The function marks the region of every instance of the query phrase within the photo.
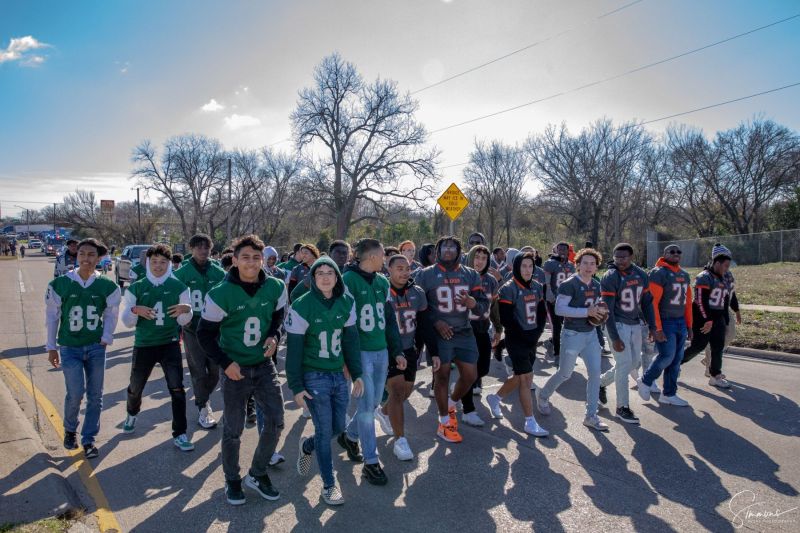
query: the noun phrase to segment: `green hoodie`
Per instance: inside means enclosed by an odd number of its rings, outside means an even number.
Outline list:
[[[303,377],[306,372],[341,372],[346,365],[353,381],[361,376],[360,347],[354,299],[346,293],[341,273],[335,263],[329,257],[322,257],[314,262],[309,272],[310,290],[293,302],[285,320],[285,329],[287,333],[286,369],[288,386],[295,395],[305,389]],[[334,269],[337,279],[331,298],[325,298],[316,285],[315,272],[320,265],[327,265]]]

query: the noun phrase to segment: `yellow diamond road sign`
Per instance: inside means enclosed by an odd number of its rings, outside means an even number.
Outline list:
[[[462,192],[455,183],[452,183],[438,199],[438,204],[447,214],[451,220],[455,221],[469,204],[469,200]]]

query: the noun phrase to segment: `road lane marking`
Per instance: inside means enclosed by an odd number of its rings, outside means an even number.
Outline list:
[[[25,293],[26,289],[23,281],[22,272],[21,270],[18,270],[18,276],[19,282],[20,292]]]
[[[95,474],[93,467],[85,458],[82,452],[79,448],[78,450],[65,450],[72,460],[72,464],[78,472],[82,482],[93,499],[96,506],[95,516],[99,527],[102,532],[113,531],[119,532],[123,531],[113,512]],[[8,359],[2,358],[0,362],[19,382],[22,386],[36,401],[62,441],[64,437],[63,421],[59,414],[58,410],[47,397],[30,382],[29,378]]]

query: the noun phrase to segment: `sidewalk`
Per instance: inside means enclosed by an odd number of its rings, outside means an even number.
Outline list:
[[[68,516],[80,509],[78,497],[62,474],[54,465],[51,457],[18,404],[13,398],[6,382],[0,377],[0,455],[3,459],[0,463],[0,526],[5,524],[28,523],[42,518]]]
[[[800,307],[788,306],[775,306],[752,304],[741,304],[740,307],[743,310],[753,310],[758,311],[777,312],[796,313],[800,314]]]

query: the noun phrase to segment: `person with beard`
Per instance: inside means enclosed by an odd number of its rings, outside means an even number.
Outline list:
[[[500,402],[515,390],[519,388],[519,400],[525,417],[524,432],[539,437],[546,437],[550,433],[540,427],[534,416],[531,389],[536,350],[542,327],[538,321],[544,300],[543,286],[533,278],[535,267],[535,260],[531,252],[518,254],[513,263],[513,278],[505,283],[499,290],[499,303],[500,317],[504,327],[507,349],[512,363],[513,375],[506,380],[497,393],[488,395],[486,400],[493,418],[502,418]]]
[[[427,300],[423,291],[411,279],[411,268],[405,255],[397,255],[389,259],[390,302],[396,318],[406,364],[405,369],[400,369],[394,361],[390,360],[387,382],[388,399],[380,409],[375,412],[385,434],[395,436],[393,452],[398,459],[405,461],[412,460],[414,456],[405,436],[404,427],[404,404],[412,392],[415,381],[419,354],[414,345],[415,335],[417,328],[417,314],[427,309]]]
[[[419,271],[414,282],[424,290],[428,301],[428,310],[419,314],[427,344],[436,343],[436,351],[441,363],[435,373],[435,396],[439,414],[438,436],[448,442],[459,443],[463,440],[458,431],[458,422],[456,416],[456,406],[470,390],[477,377],[478,349],[469,316],[471,311],[475,316],[483,316],[489,308],[489,302],[484,292],[480,276],[475,270],[460,264],[461,242],[454,236],[447,236],[439,239],[436,246],[436,263]],[[458,366],[459,378],[452,392],[447,394],[452,361]]]
[[[156,364],[162,367],[172,405],[172,433],[174,445],[183,451],[192,451],[194,446],[187,436],[186,397],[183,381],[183,371],[179,335],[179,326],[185,326],[191,323],[193,317],[190,290],[185,284],[172,275],[172,252],[168,246],[159,244],[150,247],[146,254],[146,275],[129,286],[122,300],[121,320],[128,328],[135,328],[135,335],[129,385],[127,391],[127,415],[122,427],[122,433],[133,433],[141,407],[143,390]]]
[[[552,353],[555,364],[558,365],[561,345],[561,333],[564,319],[555,312],[555,303],[560,285],[567,279],[575,273],[575,265],[567,259],[570,253],[570,245],[565,242],[560,242],[553,248],[553,253],[544,264],[542,268],[545,274],[545,278],[547,309],[552,326],[552,337],[551,341]]]
[[[483,315],[476,315],[470,312],[470,321],[476,341],[479,354],[477,365],[477,379],[469,391],[462,399],[462,420],[470,426],[481,427],[484,423],[477,413],[474,400],[475,390],[481,388],[481,379],[489,373],[491,360],[492,342],[490,334],[490,323],[491,310],[495,303],[499,286],[496,278],[490,272],[490,251],[485,245],[477,245],[472,247],[467,255],[466,265],[476,270],[480,276],[483,290],[490,302],[490,306]]]
[[[225,479],[225,495],[229,504],[242,506],[245,502],[239,463],[240,438],[244,427],[247,398],[253,393],[256,403],[265,414],[265,427],[259,434],[258,441],[245,484],[265,499],[277,500],[280,494],[272,485],[267,472],[267,467],[278,443],[283,425],[283,398],[277,372],[271,357],[278,345],[287,298],[286,289],[282,281],[266,275],[263,269],[263,243],[256,235],[247,235],[235,240],[233,247],[233,265],[223,281],[211,289],[207,295],[197,332],[200,343],[207,355],[223,369],[222,390],[224,400],[222,450],[222,462]]]

